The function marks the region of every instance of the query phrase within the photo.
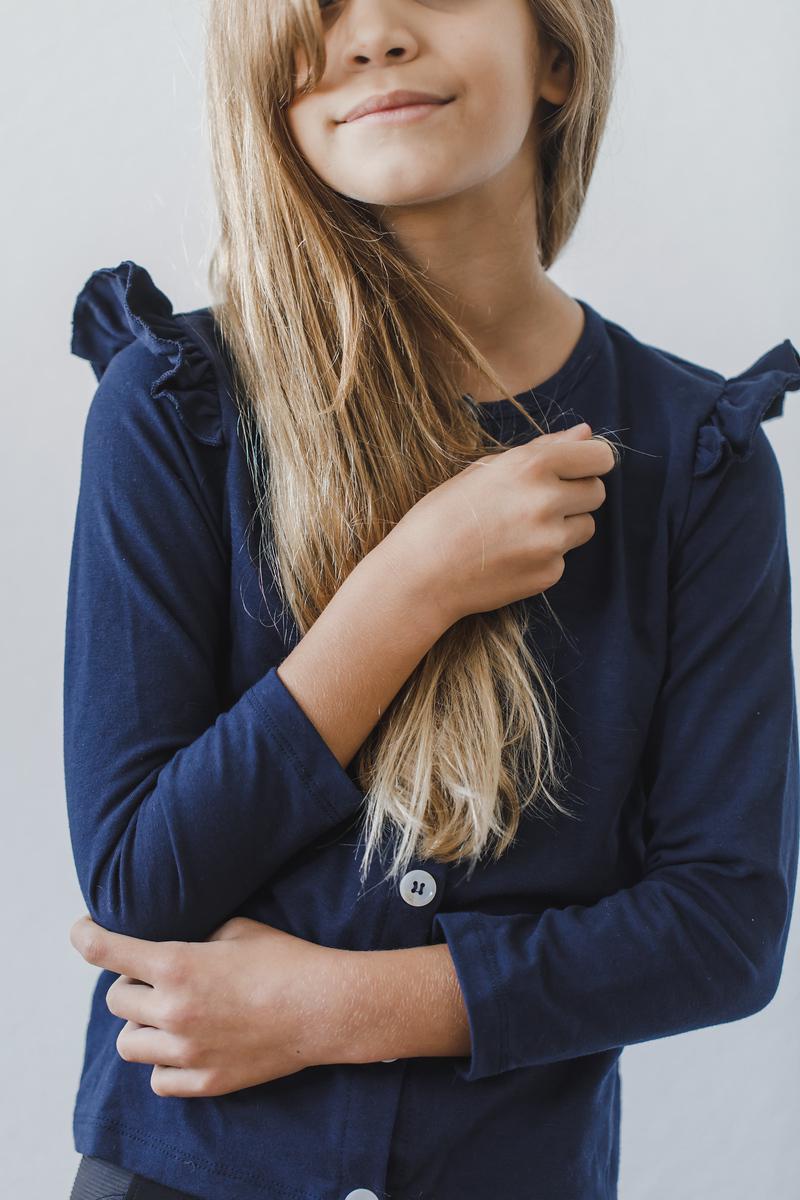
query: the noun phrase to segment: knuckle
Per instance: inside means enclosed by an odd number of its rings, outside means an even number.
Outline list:
[[[187,981],[190,965],[186,946],[182,943],[171,943],[167,948],[157,969],[158,976],[164,983],[177,985]]]
[[[160,1009],[160,1021],[163,1026],[172,1030],[178,1030],[190,1027],[195,1019],[192,1001],[187,995],[175,994],[163,1000]]]
[[[196,1094],[199,1096],[211,1096],[219,1094],[221,1087],[221,1080],[218,1072],[211,1070],[206,1070],[197,1074],[197,1089]]]
[[[562,554],[558,554],[550,559],[544,572],[545,578],[545,588],[553,587],[562,578],[565,568],[565,560]]]
[[[174,1060],[174,1065],[184,1069],[193,1067],[196,1062],[196,1048],[193,1042],[189,1039],[180,1039],[175,1042],[173,1054]]]
[[[583,534],[583,543],[589,540],[593,537],[596,530],[596,522],[591,513],[582,514],[583,524],[582,528]]]
[[[531,445],[535,447],[535,452],[528,457],[526,465],[528,474],[536,481],[548,479],[553,475],[552,448],[550,443],[536,446],[537,438]]]
[[[101,950],[101,941],[96,935],[90,934],[84,939],[82,950],[82,954],[85,959],[93,963],[100,958]]]
[[[544,479],[537,487],[534,493],[530,510],[531,519],[536,523],[545,525],[553,523],[560,516],[560,497],[557,489],[553,484],[553,479]]]
[[[557,534],[553,544],[554,553],[562,556],[573,546],[573,539],[575,534],[577,517],[564,517],[560,522],[556,528]]]
[[[562,553],[564,532],[566,523],[556,507],[548,505],[543,499],[537,509],[537,513],[531,527],[535,534],[538,550],[546,558]]]

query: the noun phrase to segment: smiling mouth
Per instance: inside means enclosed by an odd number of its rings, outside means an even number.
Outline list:
[[[430,114],[431,110],[447,107],[455,97],[442,101],[428,101],[403,104],[387,108],[373,110],[350,119],[339,123],[351,125],[363,123],[410,123]]]

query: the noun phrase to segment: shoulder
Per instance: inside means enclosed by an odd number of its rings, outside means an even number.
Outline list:
[[[786,393],[800,389],[800,354],[788,338],[766,350],[736,374],[728,375],[644,340],[618,322],[598,314],[600,322],[596,366],[583,383],[600,398],[587,397],[586,405],[597,406],[608,426],[595,425],[595,432],[604,433],[619,444],[622,458],[621,474],[610,486],[620,488],[619,514],[643,561],[663,552],[664,563],[671,563],[694,530],[703,525],[709,536],[725,536],[723,507],[767,531],[779,527],[783,511],[783,489],[779,462],[762,422],[782,416]]]
[[[616,377],[624,382],[624,410],[637,437],[650,427],[661,445],[667,449],[674,468],[691,478],[704,477],[716,471],[724,471],[731,463],[748,461],[755,449],[756,442],[764,438],[760,423],[782,415],[786,392],[800,389],[800,354],[788,338],[768,349],[734,376],[727,376],[704,364],[689,360],[659,346],[643,341],[619,323],[603,317]]]
[[[211,308],[176,314],[168,297],[155,285],[147,269],[128,259],[114,267],[102,267],[92,272],[76,296],[72,316],[71,353],[89,361],[99,384],[89,413],[92,423],[121,422],[152,423],[175,417],[190,449],[194,446],[222,447],[227,443],[222,405],[228,382]]]

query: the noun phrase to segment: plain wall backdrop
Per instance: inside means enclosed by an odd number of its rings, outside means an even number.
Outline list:
[[[97,975],[68,942],[69,927],[85,910],[72,862],[65,808],[61,739],[64,606],[84,418],[95,384],[89,365],[68,352],[73,298],[93,269],[131,258],[145,266],[179,312],[208,303],[206,268],[216,226],[210,188],[202,92],[204,3],[192,0],[83,0],[78,4],[5,1],[0,79],[3,162],[2,346],[4,387],[2,636],[3,640],[3,919],[4,929],[2,1138],[3,1192],[16,1200],[67,1200],[78,1161],[71,1138],[71,1112],[82,1060],[89,999]],[[559,284],[644,340],[732,376],[787,336],[800,347],[800,250],[797,68],[800,10],[796,0],[763,0],[758,9],[743,0],[617,0],[623,56],[610,124],[579,228],[551,273]],[[761,1013],[742,1021],[627,1048],[622,1057],[622,1200],[797,1200],[800,1096],[798,928],[794,921],[778,996]],[[800,393],[787,394],[784,416],[764,426],[782,465],[794,577],[800,581]]]

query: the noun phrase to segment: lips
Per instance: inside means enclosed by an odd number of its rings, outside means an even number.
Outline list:
[[[347,112],[341,123],[350,122],[369,113],[418,104],[444,104],[450,101],[453,97],[444,97],[432,93],[404,90],[397,90],[387,93],[375,94],[360,102]]]

